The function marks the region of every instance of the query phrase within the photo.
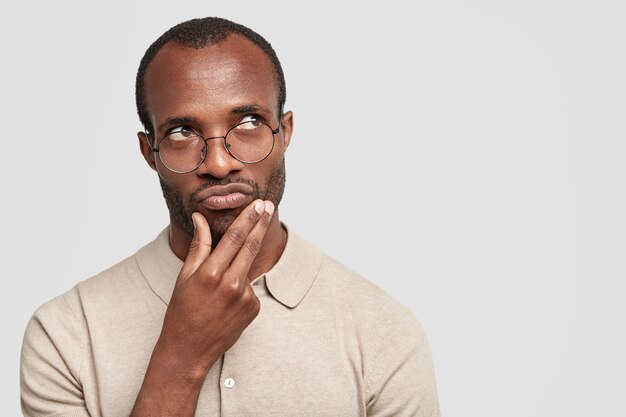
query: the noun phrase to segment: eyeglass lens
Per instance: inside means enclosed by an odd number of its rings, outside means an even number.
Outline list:
[[[236,159],[245,163],[255,163],[267,157],[273,148],[273,133],[269,126],[259,121],[248,121],[237,125],[228,131],[224,139],[224,144],[228,152]],[[163,138],[159,145],[159,155],[162,162],[167,168],[175,172],[184,173],[193,171],[201,165],[205,156],[205,140],[193,130],[182,130],[170,134]]]

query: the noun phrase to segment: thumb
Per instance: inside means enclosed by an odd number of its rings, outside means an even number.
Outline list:
[[[190,244],[186,259],[180,273],[180,277],[185,279],[195,272],[198,268],[208,257],[212,250],[212,241],[210,227],[205,217],[201,214],[195,211],[192,215],[192,219],[194,226],[194,235]]]

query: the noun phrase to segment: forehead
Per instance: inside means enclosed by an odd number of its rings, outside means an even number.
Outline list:
[[[240,35],[231,35],[218,44],[196,49],[173,42],[167,43],[157,54],[146,70],[144,90],[149,113],[154,124],[158,125],[164,118],[181,116],[202,117],[217,117],[221,114],[226,114],[230,109],[252,104],[269,108],[274,113],[277,108],[277,90],[272,62],[259,47]]]

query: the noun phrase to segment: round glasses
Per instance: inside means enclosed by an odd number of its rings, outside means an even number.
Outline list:
[[[152,151],[159,154],[159,158],[165,167],[175,173],[189,173],[197,169],[205,161],[208,151],[208,140],[223,139],[225,149],[235,159],[246,164],[252,164],[260,162],[270,155],[274,147],[274,135],[278,133],[280,127],[274,130],[267,124],[259,120],[249,120],[238,124],[228,130],[224,136],[205,138],[193,129],[189,127],[177,127],[161,139]]]

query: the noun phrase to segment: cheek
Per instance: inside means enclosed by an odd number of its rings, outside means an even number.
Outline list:
[[[193,190],[193,184],[194,178],[189,178],[190,174],[174,174],[161,167],[157,171],[159,175],[159,179],[162,187],[167,187],[171,193],[174,193],[181,197],[184,202],[187,203],[189,196]]]
[[[286,150],[286,145],[284,137],[284,135],[279,136],[281,137],[276,137],[272,154],[279,153],[282,157],[283,156]]]
[[[283,160],[282,153],[275,152],[277,153],[272,153],[269,157],[257,165],[254,175],[253,180],[262,188],[266,187],[269,183],[277,170],[279,170]]]
[[[198,176],[194,173],[180,174],[174,173],[169,170],[159,163],[157,166],[157,172],[160,178],[160,180],[166,183],[170,186],[179,190],[184,190],[187,184],[193,184],[194,178]]]
[[[283,161],[286,149],[284,140],[282,136],[275,138],[274,147],[272,151],[268,157],[264,162],[268,162],[268,166],[267,171],[273,171],[275,166]]]

